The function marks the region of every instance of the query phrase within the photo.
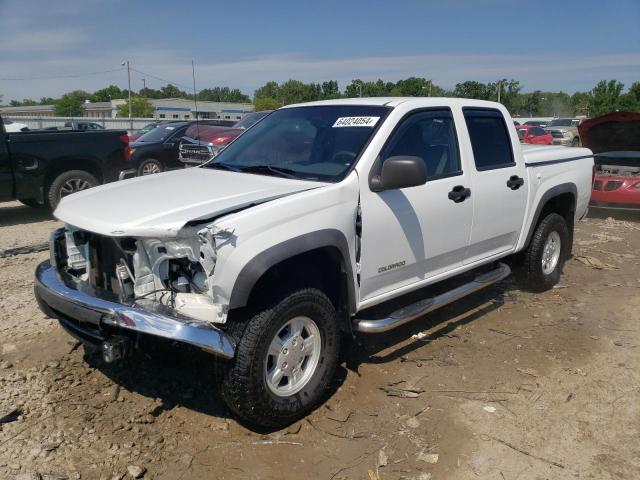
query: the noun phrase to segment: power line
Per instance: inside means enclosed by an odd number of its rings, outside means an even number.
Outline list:
[[[97,75],[107,73],[118,72],[122,71],[122,67],[117,69],[106,70],[100,71],[90,72],[75,74],[52,76],[28,77],[16,77],[0,78],[0,81],[18,81],[39,80],[58,79],[73,78],[77,78],[87,76]]]
[[[181,83],[169,80],[159,77],[153,75],[131,67],[131,70],[143,75],[147,76],[165,83],[170,84],[181,87],[187,89],[191,89],[192,87],[181,84]]]

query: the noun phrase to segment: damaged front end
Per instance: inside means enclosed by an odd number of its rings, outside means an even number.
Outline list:
[[[214,325],[226,323],[228,305],[217,301],[211,279],[215,271],[217,257],[216,236],[224,236],[227,232],[218,232],[212,227],[187,228],[182,236],[162,239],[105,236],[67,226],[52,235],[50,261],[40,265],[36,273],[36,297],[45,313],[58,318],[66,329],[81,340],[104,344],[122,333],[147,334],[194,345],[225,358],[233,357],[235,348],[233,340]]]

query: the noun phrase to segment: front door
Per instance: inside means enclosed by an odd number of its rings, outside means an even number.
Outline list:
[[[458,138],[452,113],[447,107],[413,112],[400,122],[380,153],[379,162],[394,156],[416,156],[423,159],[427,168],[428,182],[422,186],[376,192],[370,190],[367,178],[361,178],[361,210],[362,236],[360,266],[360,301],[373,304],[376,298],[405,287],[408,291],[412,285],[461,265],[467,248],[471,229],[472,205],[470,198],[456,193],[469,187],[469,174],[463,170],[458,147]]]
[[[498,110],[479,108],[464,108],[463,110],[474,158],[475,170],[472,201],[474,208],[474,220],[468,252],[464,263],[468,264],[512,250],[516,245],[522,224],[526,206],[528,188],[524,162],[516,162],[514,152],[517,147],[517,138],[512,138],[502,113]]]

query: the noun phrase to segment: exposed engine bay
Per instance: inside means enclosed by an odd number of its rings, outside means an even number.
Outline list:
[[[227,231],[218,231],[212,226],[186,228],[182,235],[171,239],[159,239],[103,236],[67,226],[64,237],[64,246],[56,245],[59,261],[58,267],[85,285],[93,288],[101,293],[114,297],[122,304],[134,304],[139,301],[155,301],[172,309],[178,313],[194,319],[216,323],[226,322],[227,306],[216,302],[210,280],[214,273],[217,259],[216,236],[224,236]]]

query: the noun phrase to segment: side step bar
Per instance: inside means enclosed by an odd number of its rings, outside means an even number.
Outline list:
[[[510,275],[511,271],[508,265],[503,263],[499,263],[496,269],[480,275],[470,282],[431,298],[421,300],[417,302],[399,309],[391,313],[388,317],[380,319],[370,320],[358,318],[354,319],[354,327],[356,331],[367,333],[378,333],[385,332],[398,327],[423,316],[427,313],[451,303],[501,280]]]

